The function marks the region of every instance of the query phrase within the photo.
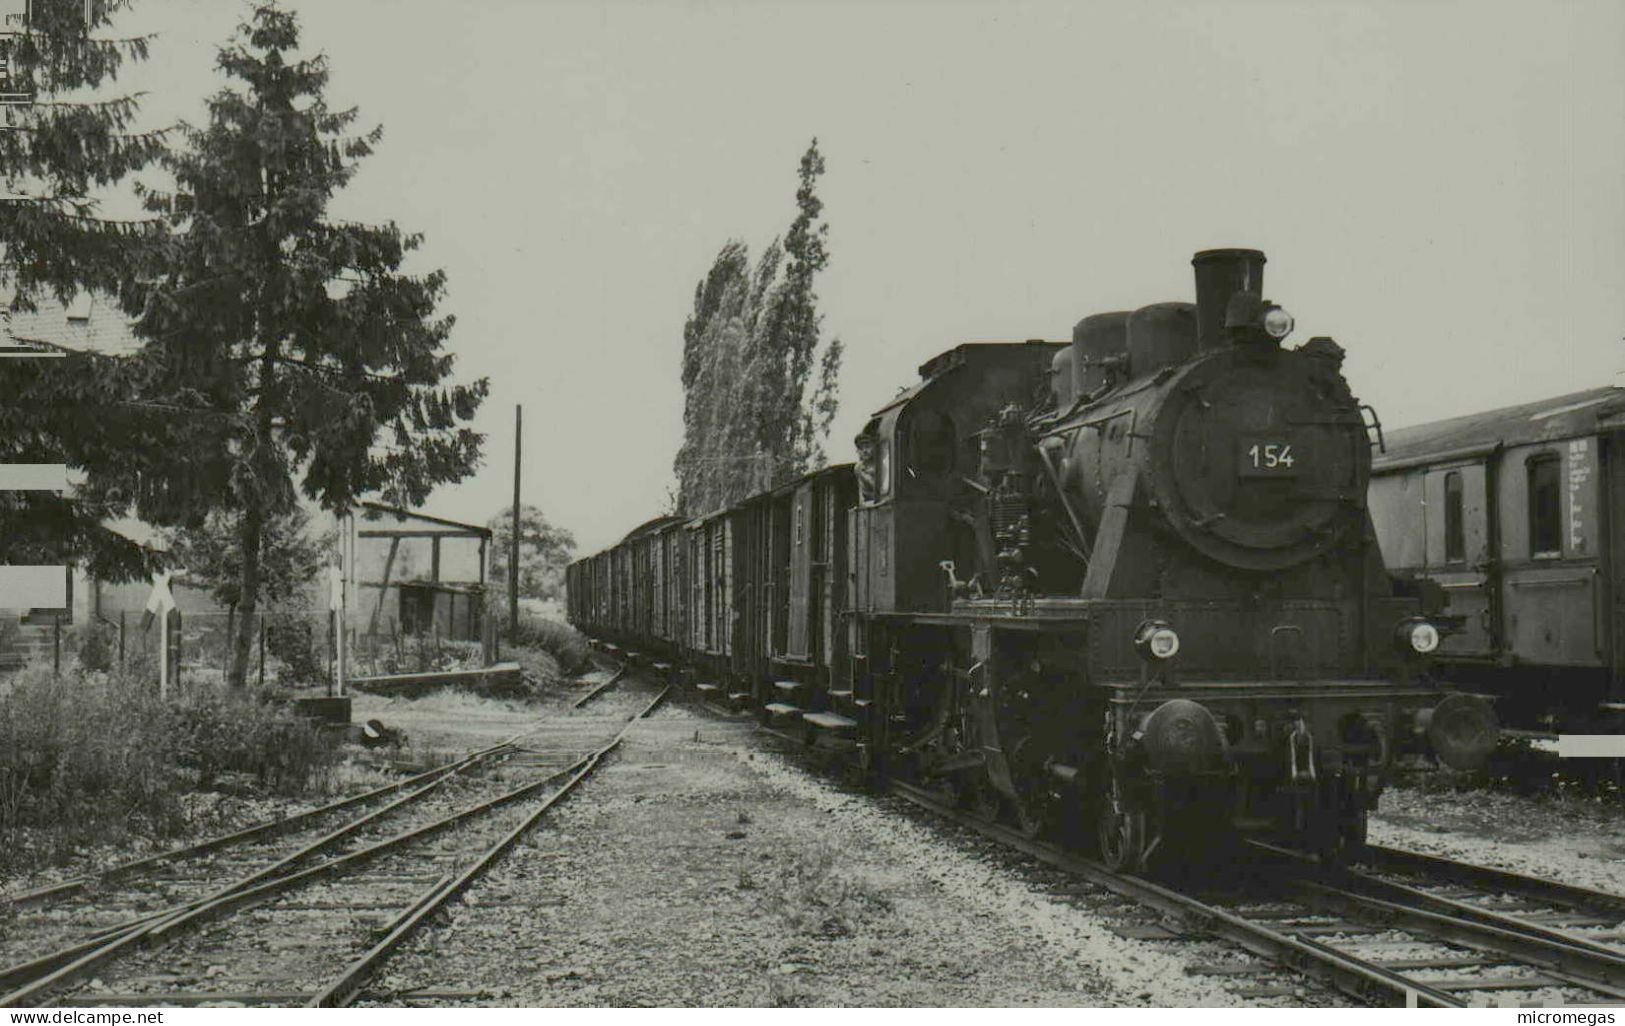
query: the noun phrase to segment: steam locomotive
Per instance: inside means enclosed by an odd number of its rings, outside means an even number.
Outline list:
[[[1375,417],[1354,398],[1341,372],[1344,350],[1325,336],[1286,348],[1294,318],[1263,296],[1263,252],[1227,248],[1195,254],[1196,303],[1164,303],[1083,318],[1070,342],[961,344],[921,366],[920,380],[875,414],[857,438],[857,465],[831,467],[703,518],[651,520],[613,548],[570,566],[569,617],[582,631],[687,668],[699,689],[804,731],[809,742],[848,748],[865,769],[920,781],[1024,830],[1091,844],[1116,869],[1189,859],[1221,839],[1248,836],[1283,841],[1337,860],[1356,856],[1388,769],[1405,753],[1429,754],[1458,769],[1482,766],[1498,737],[1490,704],[1433,681],[1428,664],[1440,641],[1437,588],[1387,574],[1366,508]]]

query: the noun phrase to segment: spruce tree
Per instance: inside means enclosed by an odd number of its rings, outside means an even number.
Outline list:
[[[159,225],[103,218],[97,194],[154,161],[164,150],[165,131],[137,132],[138,98],[110,92],[122,68],[148,56],[149,38],[117,38],[111,31],[114,18],[131,5],[126,0],[32,0],[26,24],[6,24],[0,43],[7,103],[0,116],[0,304],[7,317],[52,299],[65,303],[86,288],[117,296],[137,277]],[[58,359],[0,359],[0,463],[65,463],[77,470],[120,460],[143,429],[163,434],[166,428],[134,399],[151,369],[135,361],[76,351]],[[122,579],[142,574],[155,565],[154,554],[102,526],[129,508],[129,495],[114,489],[85,489],[68,496],[45,492],[0,492],[0,564],[82,563],[100,578]],[[30,605],[28,596],[0,596],[0,605]]]
[[[401,264],[422,239],[394,225],[361,225],[328,217],[328,204],[382,137],[380,129],[351,136],[356,110],[331,110],[324,98],[329,69],[324,56],[300,56],[297,17],[272,3],[261,3],[218,54],[218,67],[232,82],[209,100],[205,127],[182,126],[186,144],[165,159],[178,187],[173,194],[147,193],[149,208],[167,215],[172,228],[159,279],[141,292],[139,329],[163,371],[150,390],[200,411],[196,441],[184,460],[150,466],[140,478],[142,516],[162,522],[186,522],[220,509],[235,517],[240,527],[241,573],[238,628],[228,680],[244,683],[262,581],[261,556],[266,524],[294,507],[299,492],[331,511],[344,512],[369,492],[401,506],[421,503],[435,485],[460,480],[476,467],[482,437],[466,426],[486,393],[487,383],[450,384],[453,357],[445,350],[453,319],[434,314],[446,286],[443,273],[406,274]]]

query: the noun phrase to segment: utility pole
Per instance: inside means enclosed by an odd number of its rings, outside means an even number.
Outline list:
[[[514,473],[509,570],[509,630],[511,639],[516,637],[518,628],[518,596],[520,545],[521,461],[522,439],[522,406],[516,404],[515,417],[515,442]]]

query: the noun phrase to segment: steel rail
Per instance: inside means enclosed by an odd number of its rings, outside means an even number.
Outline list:
[[[17,987],[57,970],[123,936],[267,879],[319,851],[334,845],[357,830],[409,803],[424,797],[454,775],[487,758],[502,754],[512,749],[505,743],[481,751],[411,779],[435,776],[425,786],[346,824],[267,867],[204,895],[97,929],[80,941],[24,962],[0,968],[0,988]]]
[[[56,987],[69,983],[131,948],[263,898],[359,864],[523,798],[582,767],[597,753],[590,753],[569,765],[490,799],[331,860],[293,873],[247,886],[240,882],[208,897],[164,912],[114,935],[78,944],[6,971],[0,978],[0,985],[23,984],[0,998],[0,1007],[14,1007]],[[647,715],[665,696],[664,690],[637,718]]]
[[[231,889],[113,936],[84,954],[0,997],[0,1007],[13,1007],[55,987],[68,983],[135,945],[233,909],[253,901],[354,866],[526,796],[576,767],[571,766],[491,799],[323,863],[243,889]]]
[[[1529,929],[1513,929],[1479,919],[1443,914],[1312,880],[1293,881],[1293,886],[1312,906],[1329,909],[1467,947],[1504,954],[1530,966],[1563,974],[1571,985],[1581,986],[1611,998],[1625,1000],[1625,956],[1595,946],[1574,943],[1564,936],[1535,933],[1532,924],[1516,924]]]
[[[0,894],[0,906],[23,907],[36,904],[48,898],[64,896],[98,884],[106,883],[161,864],[203,854],[246,841],[291,829],[301,823],[360,805],[412,786],[434,776],[449,772],[472,756],[468,756],[369,791],[279,819],[262,822],[235,831],[112,866],[94,873],[15,894]]]
[[[1331,986],[1364,1002],[1397,1006],[1466,1007],[1461,999],[1345,952],[1338,951],[1303,936],[1274,930],[1146,879],[1113,871],[1103,864],[1035,840],[1009,828],[980,819],[944,804],[927,790],[892,779],[886,783],[890,792],[1014,849],[1172,917],[1192,929],[1225,939],[1256,955]]]
[[[1370,863],[1374,868],[1420,874],[1470,886],[1515,892],[1524,896],[1571,906],[1604,908],[1625,913],[1625,896],[1475,864],[1459,862],[1443,857],[1371,844],[1368,848]]]
[[[671,690],[668,684],[644,708],[625,724],[612,740],[588,756],[560,789],[547,797],[532,813],[483,853],[478,860],[449,882],[444,878],[397,918],[381,941],[348,966],[334,982],[307,1002],[307,1007],[341,1007],[350,1004],[359,993],[366,978],[430,917],[459,895],[487,870],[552,809],[598,768],[604,758],[620,746],[627,733],[637,721],[645,718],[659,706]]]
[[[1099,863],[956,809],[928,790],[904,781],[887,780],[889,791],[989,838],[1167,914],[1196,929],[1222,937],[1254,953],[1367,1002],[1377,995],[1393,1003],[1464,1007],[1466,1003],[1452,994],[1292,931],[1277,931],[1140,877],[1118,873]],[[1550,982],[1584,989],[1616,999],[1625,999],[1625,953],[1573,935],[1346,868],[1335,878],[1372,893],[1337,888],[1317,879],[1303,878],[1294,882],[1309,904],[1357,914],[1431,938],[1507,956],[1542,973]],[[1426,855],[1374,846],[1370,850],[1378,866],[1516,892],[1570,906],[1625,909],[1625,897]],[[1251,847],[1296,861],[1300,869],[1322,870],[1309,855],[1254,841]],[[795,738],[765,725],[762,731],[794,744]]]
[[[205,854],[229,846],[291,829],[301,823],[373,801],[443,774],[457,772],[471,761],[489,757],[515,745],[518,740],[539,731],[546,722],[538,720],[538,724],[517,733],[507,739],[454,760],[360,794],[337,800],[317,808],[256,824],[220,835],[112,866],[91,874],[13,894],[0,893],[0,907],[23,907],[37,904],[45,899],[77,892],[94,885],[109,882],[157,865]]]
[[[358,830],[406,805],[421,799],[457,774],[483,761],[515,750],[507,741],[413,778],[435,777],[424,786],[346,824],[260,870],[205,895],[95,930],[80,942],[25,962],[0,969],[0,987],[18,986],[55,970],[131,931],[135,931],[275,876],[310,856],[335,845]]]
[[[606,680],[586,693],[576,698],[571,704],[570,708],[579,709],[602,694],[621,680],[627,674],[627,667],[623,664]]]
[[[1288,859],[1325,877],[1313,883],[1324,890],[1328,880],[1341,885],[1349,898],[1369,898],[1438,915],[1450,920],[1469,921],[1501,931],[1517,933],[1554,946],[1554,953],[1578,948],[1592,953],[1601,980],[1625,984],[1625,953],[1582,936],[1427,891],[1405,883],[1388,880],[1353,867],[1322,868],[1308,854],[1253,840],[1249,846],[1275,857]],[[1429,867],[1411,872],[1427,873],[1430,877],[1456,883],[1477,872],[1496,882],[1475,885],[1492,891],[1515,890],[1521,881],[1534,886],[1527,896],[1576,909],[1600,906],[1610,909],[1625,906],[1624,896],[1506,873],[1452,860],[1430,858]]]

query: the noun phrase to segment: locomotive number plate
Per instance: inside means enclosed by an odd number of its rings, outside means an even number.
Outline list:
[[[1243,477],[1287,477],[1296,475],[1301,465],[1301,456],[1290,437],[1245,437],[1239,441],[1239,475]]]

